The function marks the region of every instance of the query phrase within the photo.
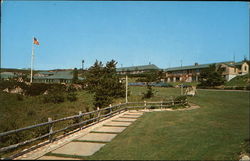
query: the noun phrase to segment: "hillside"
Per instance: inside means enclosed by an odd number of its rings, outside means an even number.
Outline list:
[[[224,85],[229,86],[246,86],[250,83],[249,78],[249,74],[245,74],[247,75],[240,76],[236,76],[236,77],[232,79]]]

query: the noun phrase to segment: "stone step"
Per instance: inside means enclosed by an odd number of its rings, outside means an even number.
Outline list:
[[[113,134],[97,133],[88,133],[88,134],[84,136],[77,139],[75,140],[84,141],[96,141],[105,142],[109,142],[118,134]]]
[[[51,152],[53,154],[58,154],[73,155],[78,156],[90,156],[92,155],[105,145],[106,144],[101,143],[97,143],[81,142],[71,142]]]
[[[134,115],[124,115],[119,118],[138,118],[142,116],[136,115],[138,116]]]
[[[131,122],[117,122],[111,121],[103,125],[116,126],[127,126],[131,125]]]
[[[99,128],[93,130],[92,132],[108,132],[113,133],[111,132],[115,133],[119,133],[123,131],[123,130],[127,128],[125,127],[113,127],[103,126]]]
[[[64,157],[50,156],[43,156],[37,159],[38,160],[79,160],[81,159],[74,158],[70,158],[66,157],[68,158]]]
[[[138,119],[128,118],[118,118],[111,121],[118,122],[116,121],[125,122],[132,122],[137,120]]]

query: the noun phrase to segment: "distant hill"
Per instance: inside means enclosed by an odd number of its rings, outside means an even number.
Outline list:
[[[250,82],[249,77],[250,79],[249,74],[245,74],[247,75],[240,76],[236,76],[236,77],[232,79],[224,85],[228,86],[247,86]]]
[[[18,74],[18,72],[26,74],[30,74],[30,69],[23,69],[9,68],[1,68],[0,72],[17,72]],[[34,73],[45,71],[70,71],[74,69],[53,69],[51,70],[34,70],[33,69]]]

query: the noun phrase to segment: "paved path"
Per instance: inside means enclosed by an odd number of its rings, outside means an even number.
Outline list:
[[[83,136],[79,137],[60,147],[50,152],[50,154],[45,155],[39,158],[38,159],[38,160],[42,159],[43,160],[65,160],[69,159],[70,161],[75,155],[76,159],[74,160],[78,160],[77,158],[81,157],[90,156],[97,152],[99,150],[118,135],[122,132],[135,121],[144,114],[143,113],[142,111],[136,111],[132,110],[134,111],[129,111],[124,113],[118,117],[110,119],[110,120],[105,123],[101,126],[91,130],[91,131]]]

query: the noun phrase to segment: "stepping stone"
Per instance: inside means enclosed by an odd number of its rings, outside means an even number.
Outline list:
[[[145,112],[142,111],[130,110],[129,113],[136,113],[141,114]]]
[[[53,151],[52,152],[52,153],[61,154],[71,155],[84,156],[90,156],[94,154],[96,152],[102,147],[106,144],[99,143],[95,143],[81,142],[71,142]]]
[[[123,115],[129,115],[138,116],[142,116],[144,114],[142,113],[132,113],[134,112],[130,113],[130,112]]]
[[[88,133],[88,134],[84,136],[77,139],[75,140],[86,141],[96,141],[105,142],[109,142],[118,134],[113,134],[97,133]]]
[[[93,132],[110,132],[113,133],[111,132],[115,133],[119,133],[123,131],[126,127],[111,127],[103,126],[99,128],[92,131]]]
[[[111,121],[103,125],[117,126],[128,126],[132,123],[130,122],[117,122]]]
[[[63,158],[65,157],[50,156],[43,156],[38,159],[39,160],[79,160],[81,159],[73,158],[67,158],[69,157],[65,158],[67,157]]]
[[[119,121],[128,122],[132,122],[138,119],[128,118],[118,118],[114,120],[111,121]]]
[[[140,115],[124,115],[119,118],[138,118],[142,116]]]

